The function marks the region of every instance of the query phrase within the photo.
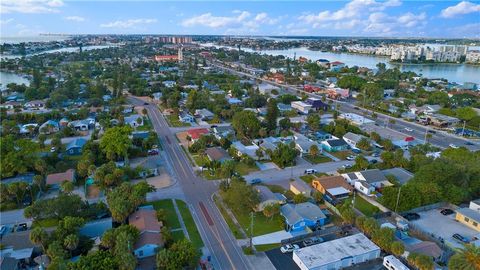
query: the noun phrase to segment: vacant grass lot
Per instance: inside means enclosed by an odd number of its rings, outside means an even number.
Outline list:
[[[155,210],[164,209],[166,216],[165,225],[172,229],[180,228],[181,227],[171,199],[166,199],[157,201],[151,203],[153,206]]]
[[[178,115],[179,114],[169,114],[171,115],[166,115],[166,117],[170,125],[170,126],[175,127],[179,127],[192,126],[188,123],[184,123],[179,120]]]
[[[257,212],[259,213],[254,213],[254,217],[253,236],[257,236],[266,234],[278,231],[284,229],[284,222],[283,217],[279,214],[275,215],[274,217],[270,218],[265,217],[262,212]],[[242,211],[240,212],[232,210],[236,218],[248,236],[250,235],[250,227],[251,219],[249,211]]]
[[[346,151],[332,152],[331,154],[336,157],[342,160],[346,160],[346,156],[347,157],[353,154],[354,153],[349,150],[344,150]]]
[[[217,197],[214,201],[219,210],[227,224],[230,230],[233,234],[236,239],[241,239],[243,238],[242,234],[232,220],[223,206],[216,200],[218,200]]]
[[[259,245],[255,245],[255,249],[259,252],[267,251],[277,248],[281,247],[281,244],[277,243],[279,244],[267,244]]]
[[[200,248],[204,246],[203,242],[199,233],[197,227],[193,218],[191,214],[190,210],[185,202],[181,200],[176,200],[176,202],[183,220],[185,224],[187,230],[191,241],[195,247]]]
[[[360,196],[356,196],[355,199],[355,208],[357,209],[367,216],[372,216],[375,214],[380,212],[379,208],[371,204]]]
[[[315,164],[324,163],[332,161],[329,157],[322,155],[313,156],[311,155],[306,155],[302,157],[307,161],[313,164]]]

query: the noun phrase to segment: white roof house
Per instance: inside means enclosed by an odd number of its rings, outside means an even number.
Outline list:
[[[305,270],[341,269],[352,265],[357,264],[378,258],[380,257],[380,248],[376,245],[363,234],[357,234],[334,240],[321,243],[296,250],[293,253],[293,259],[300,269]]]

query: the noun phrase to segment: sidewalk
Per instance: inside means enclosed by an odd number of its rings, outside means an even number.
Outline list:
[[[185,237],[186,237],[186,239],[190,240],[190,237],[187,230],[182,216],[178,208],[178,206],[176,200],[177,199],[172,199],[173,205],[179,221]]]

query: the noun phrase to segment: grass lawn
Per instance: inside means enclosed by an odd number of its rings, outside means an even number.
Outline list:
[[[367,216],[372,216],[377,213],[380,212],[379,208],[371,204],[360,196],[356,196],[355,199],[355,208],[357,209]]]
[[[278,214],[271,218],[267,218],[260,212],[254,214],[254,220],[253,235],[256,236],[262,235],[278,231],[284,229],[284,221],[282,216]],[[232,210],[236,218],[248,236],[250,235],[250,224],[251,220],[250,216],[250,212],[248,211],[237,212]]]
[[[259,245],[255,245],[255,249],[259,252],[267,251],[277,248],[281,247],[281,245],[280,243],[276,244],[278,243],[274,244],[267,244]]]
[[[331,154],[336,157],[342,160],[346,160],[346,156],[347,157],[353,154],[354,153],[349,150],[344,150],[346,151],[332,152]]]
[[[183,220],[185,224],[187,230],[191,241],[195,247],[200,248],[204,246],[203,242],[197,228],[194,220],[191,214],[190,210],[185,202],[181,200],[176,200],[176,202]]]
[[[169,114],[171,115],[166,115],[166,117],[170,125],[170,126],[175,127],[181,127],[192,126],[188,123],[184,123],[180,121],[177,114]]]
[[[242,162],[237,162],[235,166],[235,170],[241,175],[246,175],[252,172],[260,170],[258,168],[255,164],[252,165],[248,165]]]
[[[180,228],[181,227],[171,199],[166,199],[157,201],[151,203],[153,206],[155,210],[162,209],[164,209],[166,216],[165,225],[172,229]]]
[[[178,241],[179,241],[185,238],[184,234],[182,230],[177,230],[179,231],[175,231],[171,232],[171,234],[175,242]]]
[[[208,160],[208,158],[202,155],[192,155],[192,157],[194,161],[197,166],[203,167],[207,164]]]
[[[300,176],[299,178],[305,182],[310,185],[313,180],[314,179],[318,177],[327,176],[329,175],[325,173],[320,173],[322,172],[318,173],[307,175]]]
[[[137,131],[148,131],[152,129],[152,125],[150,119],[148,117],[144,116],[143,119],[143,125],[136,128]]]
[[[55,219],[51,218],[53,219],[36,220],[33,222],[32,227],[41,227],[45,228],[54,227],[58,225],[59,221],[60,220]]]
[[[243,238],[242,234],[234,223],[230,217],[227,213],[225,209],[216,201],[219,199],[216,199],[214,200],[217,207],[222,215],[228,226],[230,230],[233,234],[236,239],[241,239]]]
[[[313,156],[311,155],[306,155],[302,157],[307,161],[313,164],[316,164],[328,162],[332,161],[329,157],[322,155]]]

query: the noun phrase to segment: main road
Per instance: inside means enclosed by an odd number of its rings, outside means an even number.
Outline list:
[[[430,143],[441,148],[447,148],[451,145],[462,146],[472,151],[476,151],[480,150],[480,146],[477,142],[460,137],[441,131],[435,131],[430,127],[425,126],[415,123],[409,122],[405,120],[376,112],[378,118],[372,119],[378,125],[382,126],[391,120],[395,120],[394,123],[390,123],[388,127],[404,134],[407,136],[411,136],[422,142],[426,139],[426,134],[430,134],[428,141]],[[213,61],[209,61],[208,63],[213,66],[224,70],[239,76],[243,76],[254,79],[276,86],[296,95],[298,92],[302,92],[312,97],[320,98],[320,96],[314,93],[309,93],[295,86],[282,84],[267,80],[251,74],[234,69],[217,60]],[[356,107],[353,103],[338,101],[339,106],[338,110],[343,113],[360,113],[367,114],[367,110]]]
[[[213,182],[204,180],[196,175],[190,162],[168,125],[166,121],[156,105],[144,105],[144,101],[131,96],[127,99],[134,105],[142,105],[146,108],[155,131],[157,133],[166,156],[166,160],[170,163],[173,173],[177,180],[179,185],[185,196],[186,201],[190,207],[205,246],[211,255],[215,269],[253,269],[243,252],[237,241],[233,236],[215,204],[212,199],[212,195],[217,189]]]

